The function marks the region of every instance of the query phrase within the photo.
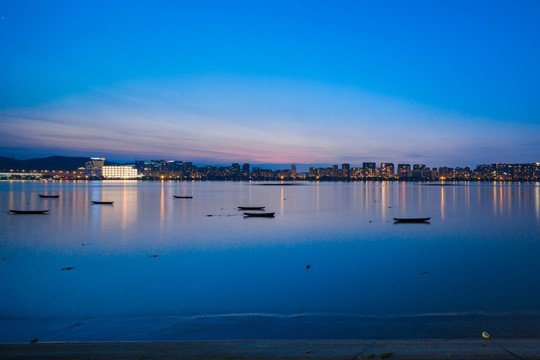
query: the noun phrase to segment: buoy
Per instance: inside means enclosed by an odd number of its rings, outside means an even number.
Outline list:
[[[485,339],[490,339],[490,336],[488,332],[484,331],[483,333],[482,331],[482,337]]]

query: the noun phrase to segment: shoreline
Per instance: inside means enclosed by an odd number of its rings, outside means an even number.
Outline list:
[[[114,359],[118,360],[131,359],[205,359],[209,360],[220,359],[256,359],[263,360],[286,359],[338,360],[395,358],[403,360],[412,359],[441,359],[445,358],[460,359],[525,359],[529,360],[540,359],[540,340],[507,339],[493,340],[432,340],[291,340],[223,341],[155,342],[60,342],[25,344],[0,344],[0,360],[35,359],[49,359],[53,360],[66,359]]]
[[[481,339],[482,332],[486,331],[495,338],[504,339],[525,339],[536,340],[540,333],[540,313],[502,314],[466,313],[468,314],[427,314],[412,316],[357,316],[349,314],[298,314],[290,315],[268,314],[236,314],[181,316],[149,316],[85,318],[39,319],[0,319],[0,343],[27,343],[33,339],[37,339],[41,342],[162,342],[225,341],[284,341],[295,340],[311,341],[351,339],[360,340],[380,339],[385,341],[442,339],[449,340],[457,339],[472,340]]]

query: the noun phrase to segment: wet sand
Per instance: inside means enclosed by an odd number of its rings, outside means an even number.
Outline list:
[[[0,344],[0,359],[129,359],[258,359],[262,360],[279,359],[318,359],[322,360],[337,359],[430,359],[525,359],[529,360],[540,359],[540,340],[513,340],[330,340],[297,340],[219,341],[163,342],[74,342],[11,344]]]

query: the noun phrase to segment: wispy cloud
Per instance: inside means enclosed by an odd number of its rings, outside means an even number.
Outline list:
[[[450,114],[401,100],[377,96],[351,88],[332,88],[324,84],[294,82],[283,80],[247,80],[235,78],[205,78],[129,83],[57,100],[38,108],[8,109],[0,113],[5,148],[53,149],[61,153],[86,152],[90,155],[111,154],[117,158],[170,158],[206,162],[247,161],[257,163],[322,163],[376,161],[419,161],[435,165],[447,164],[451,161],[466,164],[494,159],[504,160],[509,152],[522,157],[513,161],[530,161],[539,156],[538,150],[525,146],[538,140],[538,125],[525,124],[510,127],[504,124],[457,114]]]

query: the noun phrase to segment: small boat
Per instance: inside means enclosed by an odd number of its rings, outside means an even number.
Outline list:
[[[10,213],[17,214],[47,214],[49,210],[9,210]]]
[[[173,195],[174,198],[190,199],[194,198],[192,197],[194,196],[181,196]]]
[[[242,206],[238,206],[238,209],[241,210],[264,210],[265,208],[265,206],[256,207]]]
[[[428,222],[431,218],[432,217],[428,217],[426,218],[393,218],[395,223],[423,223]]]
[[[42,198],[59,198],[60,195],[49,195],[39,194],[39,197]]]
[[[106,204],[110,205],[113,204],[113,201],[91,201],[93,205],[94,204]]]
[[[248,212],[243,214],[244,217],[274,217],[275,213],[276,212],[258,213],[252,213]]]

